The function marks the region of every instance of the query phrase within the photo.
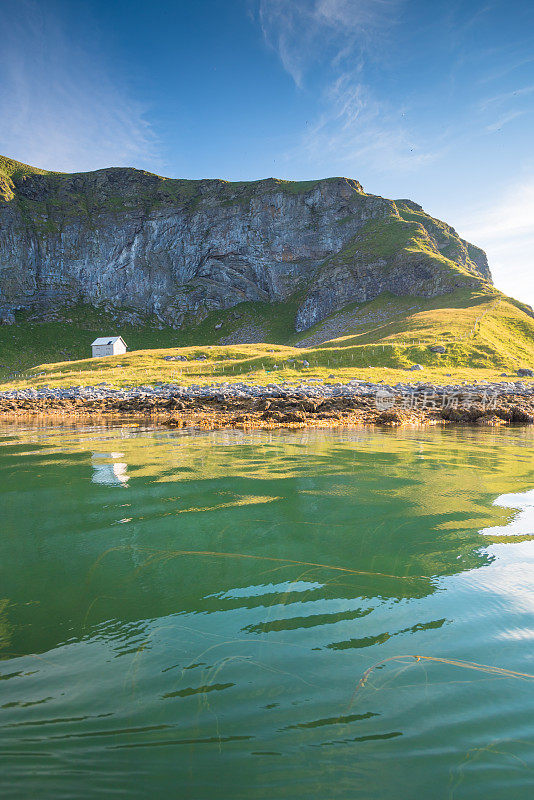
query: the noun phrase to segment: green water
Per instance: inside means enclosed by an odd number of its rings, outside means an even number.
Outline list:
[[[194,800],[342,800],[531,799],[534,785],[534,680],[463,668],[446,660],[468,661],[534,674],[534,438],[531,430],[462,430],[238,433],[193,434],[138,428],[2,428],[0,432],[0,790],[2,798],[190,798]],[[354,692],[364,671],[383,660],[363,686]],[[397,659],[412,654],[442,658],[444,662]]]

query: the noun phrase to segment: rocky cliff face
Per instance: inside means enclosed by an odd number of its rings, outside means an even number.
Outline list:
[[[296,306],[295,330],[303,330],[350,302],[370,300],[386,290],[399,294],[433,296],[491,280],[485,253],[461,239],[451,227],[430,217],[416,204],[406,200],[396,202],[365,193],[357,181],[341,178],[296,183],[270,179],[247,183],[229,183],[217,180],[188,181],[167,179],[130,168],[114,168],[79,174],[46,173],[0,157],[0,314],[6,316],[14,309],[37,305],[43,308],[81,300],[108,309],[127,309],[134,319],[136,313],[155,314],[162,322],[178,327],[206,314],[212,308],[228,308],[244,301],[292,301]]]

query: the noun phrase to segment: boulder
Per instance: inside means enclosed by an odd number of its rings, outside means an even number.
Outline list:
[[[529,411],[518,406],[514,406],[510,409],[511,419],[511,423],[522,424],[526,424],[530,425],[534,424],[534,417]]]
[[[521,377],[534,377],[534,369],[521,368],[517,370],[517,375]]]
[[[444,354],[446,352],[446,348],[444,346],[440,345],[431,345],[433,346],[429,346],[429,350],[434,353]]]
[[[385,410],[380,413],[375,420],[376,424],[387,425],[398,425],[404,423],[404,416],[396,410],[391,409],[389,410]]]

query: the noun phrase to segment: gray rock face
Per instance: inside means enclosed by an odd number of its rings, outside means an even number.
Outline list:
[[[295,308],[295,330],[302,331],[350,302],[370,300],[384,291],[429,297],[491,280],[484,254],[458,237],[454,230],[411,207],[407,201],[393,201],[364,193],[358,182],[340,177],[298,184],[270,179],[246,184],[217,181],[173,181],[132,169],[119,168],[71,175],[13,172],[0,197],[0,315],[8,319],[13,309],[38,305],[45,308],[81,300],[109,310],[126,308],[133,318],[138,314],[155,314],[162,322],[178,327],[194,318],[196,322],[212,309],[227,309],[244,301],[291,301]]]

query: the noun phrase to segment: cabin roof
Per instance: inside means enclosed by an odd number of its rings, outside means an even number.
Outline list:
[[[97,346],[110,345],[120,341],[126,346],[126,344],[121,336],[112,336],[108,337],[99,337],[93,341],[91,346]]]

